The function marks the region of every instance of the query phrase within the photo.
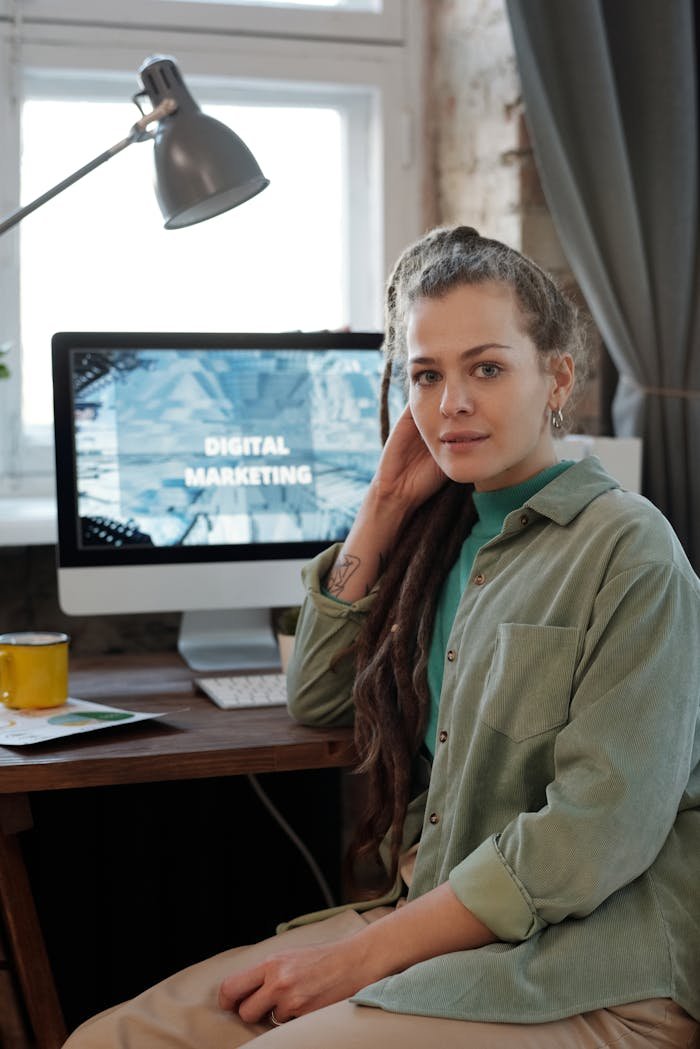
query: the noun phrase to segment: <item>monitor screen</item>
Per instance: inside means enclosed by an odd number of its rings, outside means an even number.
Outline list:
[[[380,456],[378,409],[382,369],[381,334],[324,332],[283,334],[59,333],[53,339],[54,392],[59,541],[59,599],[64,610],[72,614],[145,611],[211,612],[246,608],[238,623],[253,623],[251,612],[301,601],[300,567],[315,553],[347,535]]]

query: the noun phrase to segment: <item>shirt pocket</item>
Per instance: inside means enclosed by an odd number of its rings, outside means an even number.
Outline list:
[[[544,626],[524,624],[502,623],[498,628],[495,650],[486,681],[481,717],[485,724],[516,742],[520,742],[558,727],[567,722],[578,649],[578,630],[573,627]]]

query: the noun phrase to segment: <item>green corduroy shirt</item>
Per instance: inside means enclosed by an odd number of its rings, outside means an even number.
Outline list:
[[[357,1003],[405,1013],[502,1022],[543,1022],[606,1006],[667,995],[700,1020],[700,737],[698,730],[700,683],[700,584],[666,519],[643,497],[623,491],[593,457],[575,464],[506,517],[501,533],[478,551],[449,636],[439,710],[437,747],[426,793],[413,802],[406,821],[404,845],[421,838],[409,898],[414,898],[448,880],[459,899],[497,935],[499,942],[434,958],[366,987],[352,999]],[[374,597],[343,606],[320,592],[338,549],[332,547],[304,570],[308,596],[301,613],[289,682],[291,715],[308,725],[352,722],[352,669],[329,669],[332,655],[353,640]]]
[[[474,492],[473,498],[478,517],[464,542],[444,584],[438,600],[428,661],[427,672],[431,702],[425,742],[432,759],[437,742],[439,704],[445,666],[445,654],[448,648],[448,640],[463,591],[470,577],[474,560],[480,548],[499,534],[506,516],[570,466],[572,461],[559,462],[521,483],[494,491]]]

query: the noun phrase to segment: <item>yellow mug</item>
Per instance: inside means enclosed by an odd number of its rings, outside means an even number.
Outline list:
[[[6,706],[15,709],[48,708],[64,704],[68,697],[68,654],[69,636],[64,633],[44,631],[27,631],[0,634],[0,699]]]

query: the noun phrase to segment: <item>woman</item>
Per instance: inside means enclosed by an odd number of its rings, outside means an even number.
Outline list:
[[[261,1047],[345,1047],[376,1044],[447,1047],[700,1046],[700,908],[697,889],[700,819],[697,725],[700,672],[700,586],[668,523],[645,499],[622,491],[595,459],[560,464],[552,439],[575,385],[580,338],[575,310],[537,266],[511,249],[460,226],[431,232],[403,255],[388,286],[386,338],[387,364],[407,377],[408,404],[389,437],[373,483],[344,546],[321,555],[305,571],[308,596],[301,615],[290,682],[290,708],[297,719],[313,724],[352,720],[371,793],[357,851],[385,855],[391,904],[398,898],[401,868],[410,882],[408,902],[367,912],[346,911],[199,965],[80,1028],[70,1046],[236,1046],[258,1037]],[[412,845],[414,866],[401,862]]]

